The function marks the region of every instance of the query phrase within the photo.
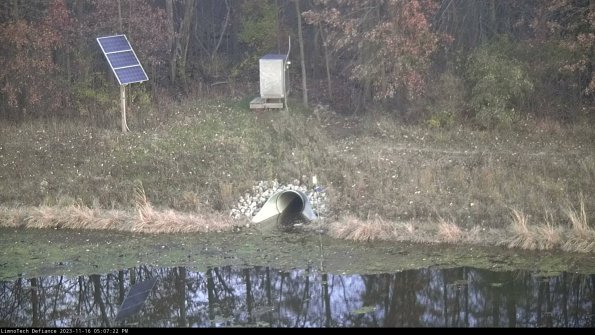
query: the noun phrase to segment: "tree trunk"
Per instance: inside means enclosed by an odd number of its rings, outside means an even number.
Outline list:
[[[121,305],[123,302],[125,298],[126,293],[124,285],[124,272],[123,270],[119,270],[118,273],[118,294],[119,292],[118,299],[118,305]]]
[[[31,327],[38,327],[40,326],[39,317],[39,302],[38,293],[40,288],[38,283],[38,279],[36,278],[32,278],[31,280],[30,278],[31,292],[31,298],[32,318],[32,322]]]
[[[467,329],[469,326],[469,292],[468,269],[464,267],[463,272],[463,279],[465,280],[464,293],[464,299],[465,303],[464,312],[464,325]]]
[[[492,326],[495,327],[500,327],[500,298],[502,294],[498,288],[494,288],[495,294],[493,295],[492,310]]]
[[[326,40],[326,36],[322,27],[319,24],[319,27],[321,38],[323,45],[324,55],[325,59],[326,77],[327,81],[328,97],[329,101],[332,101],[333,99],[332,83],[330,69],[330,59],[328,49],[328,44]]]
[[[252,316],[253,310],[253,306],[252,301],[253,303],[252,290],[252,285],[250,275],[250,271],[249,269],[245,269],[244,268],[243,273],[245,279],[246,291],[246,304],[248,317],[248,321],[249,323],[253,322],[253,318]]]
[[[301,67],[302,79],[302,97],[304,107],[308,107],[308,100],[307,83],[305,62],[304,49],[303,35],[302,28],[301,13],[299,4],[299,0],[295,0],[295,6],[298,22],[298,33],[300,52]]]
[[[213,271],[212,269],[208,269],[206,273],[207,285],[208,316],[211,321],[215,318],[215,309],[217,302],[216,300],[215,287],[213,275]]]
[[[168,44],[169,50],[171,54],[170,63],[170,81],[172,85],[175,84],[176,80],[177,54],[175,47],[176,47],[175,22],[173,3],[173,0],[166,0],[166,10],[168,18]]]
[[[119,33],[123,33],[123,25],[121,4],[121,0],[118,0],[117,5],[118,3],[118,17],[119,29]]]
[[[332,320],[331,301],[329,291],[329,285],[328,281],[329,281],[328,275],[329,274],[326,273],[322,274],[322,291],[323,289],[322,295],[324,307],[325,318],[325,327],[329,328],[330,327],[332,326]]]
[[[185,267],[178,267],[177,280],[176,282],[177,286],[176,294],[178,295],[179,301],[178,299],[179,317],[179,322],[178,327],[187,327],[186,304],[186,281],[187,273]]]
[[[280,20],[279,16],[280,10],[279,0],[275,0],[276,19],[277,21],[277,32],[276,36],[277,40],[277,53],[280,54],[281,52],[281,42],[282,44],[281,37],[281,27]]]
[[[544,293],[543,295],[544,288],[543,290],[544,283],[540,280],[537,285],[538,287],[537,304],[537,308],[536,306],[537,311],[536,322],[537,322],[536,326],[539,327],[543,327],[542,322],[542,315],[543,297]]]
[[[507,309],[508,323],[507,327],[512,328],[516,327],[517,325],[517,316],[516,299],[516,295],[512,294],[508,296],[507,301]],[[508,291],[510,292],[514,292],[514,281],[510,282],[510,287],[508,287]]]
[[[107,316],[105,303],[104,303],[101,291],[101,283],[99,275],[94,274],[90,276],[91,282],[92,280],[94,290],[93,293],[94,301],[93,305],[99,305],[101,320],[102,320],[101,325],[103,327],[110,327],[110,323]]]
[[[194,16],[195,8],[196,1],[192,0],[186,0],[184,10],[184,15],[177,45],[177,51],[180,52],[179,67],[181,77],[183,81],[184,86],[187,87],[187,76],[186,69],[188,49],[189,45],[190,31],[191,24]]]
[[[446,278],[446,272],[443,272],[443,287],[442,291],[443,295],[442,300],[443,298],[443,307],[444,323],[444,327],[448,327],[449,326],[448,321],[448,288]]]
[[[219,71],[219,62],[214,62],[216,56],[226,32],[229,22],[231,10],[231,6],[229,4],[228,0],[225,0],[224,2],[226,9],[226,13],[225,18],[220,31],[218,40],[211,53],[211,61],[212,67],[214,64],[214,73],[217,78]]]
[[[211,55],[211,59],[215,59],[214,58],[219,49],[226,32],[230,16],[231,7],[229,5],[228,0],[224,1],[226,8],[226,13],[223,25],[222,24],[220,35],[218,40],[213,50]]]
[[[595,327],[595,275],[591,274],[590,276],[591,284],[591,310],[590,327]],[[591,3],[594,4],[593,0]]]

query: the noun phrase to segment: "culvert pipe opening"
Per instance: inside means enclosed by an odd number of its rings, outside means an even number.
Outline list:
[[[283,225],[291,223],[299,219],[309,221],[316,219],[316,215],[312,209],[307,196],[303,192],[292,190],[287,190],[275,193],[268,199],[260,210],[252,220],[255,223],[261,222],[271,218],[277,216],[278,222]]]
[[[304,209],[305,199],[303,199],[301,195],[296,192],[291,191],[287,191],[280,194],[277,199],[276,203],[277,209],[279,213],[294,214],[301,212]]]

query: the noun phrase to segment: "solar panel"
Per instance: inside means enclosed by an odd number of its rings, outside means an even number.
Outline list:
[[[139,65],[138,61],[132,52],[133,51],[124,51],[120,52],[116,52],[108,54],[107,55],[108,60],[114,68],[119,68],[129,66]]]
[[[140,282],[132,286],[129,291],[121,305],[115,319],[116,322],[120,321],[127,317],[139,312],[142,308],[144,304],[147,299],[150,292],[152,290],[158,279],[159,278],[153,278],[148,280]]]
[[[116,76],[118,77],[121,84],[130,83],[140,82],[149,80],[139,64],[138,66],[128,67],[115,69]]]
[[[108,62],[120,85],[124,85],[132,83],[147,81],[148,78],[135,53],[125,35],[115,35],[113,36],[99,37],[97,40]]]
[[[132,49],[125,35],[114,35],[116,36],[101,37],[97,39],[106,53],[117,51],[126,50],[130,50]]]

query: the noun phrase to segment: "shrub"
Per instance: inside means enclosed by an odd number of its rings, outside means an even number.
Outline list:
[[[475,111],[475,117],[479,124],[487,128],[510,127],[518,118],[518,107],[521,101],[533,91],[534,86],[528,74],[526,64],[511,56],[514,45],[507,39],[499,39],[491,43],[484,45],[471,53],[468,59],[466,73],[468,82],[471,86],[469,101],[470,105]]]
[[[439,78],[431,83],[427,95],[427,108],[430,114],[426,121],[429,126],[434,128],[451,126],[460,116],[465,107],[464,96],[464,85],[462,79],[451,72],[445,72],[439,76]]]

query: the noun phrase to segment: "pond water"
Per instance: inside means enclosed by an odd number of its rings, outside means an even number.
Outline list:
[[[555,276],[544,276],[528,271],[494,271],[465,267],[445,269],[429,268],[379,274],[355,274],[323,273],[313,269],[278,270],[267,267],[211,267],[202,272],[189,267],[163,267],[139,266],[109,273],[78,276],[41,276],[0,282],[0,327],[105,327],[110,326],[167,327],[219,327],[242,326],[279,327],[589,327],[595,326],[595,275],[576,274],[565,272]],[[121,307],[135,300],[141,308],[115,320]],[[146,297],[138,293],[145,288]]]

